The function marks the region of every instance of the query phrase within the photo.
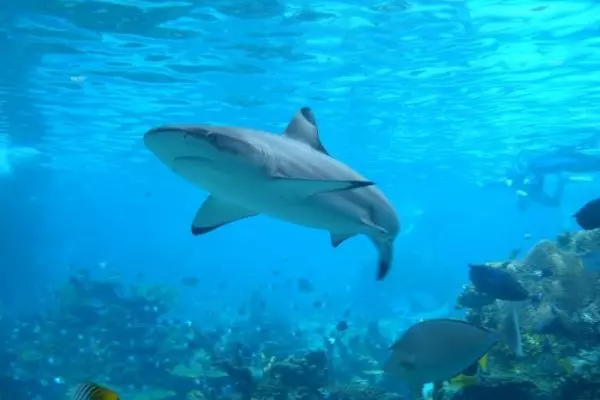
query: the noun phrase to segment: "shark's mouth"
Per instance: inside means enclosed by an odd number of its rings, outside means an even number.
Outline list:
[[[171,164],[171,168],[174,172],[183,177],[194,182],[201,176],[206,175],[207,172],[215,169],[214,163],[208,158],[192,156],[175,157]]]
[[[195,162],[202,163],[210,162],[210,158],[197,156],[183,156],[179,157],[175,157],[173,160],[174,163],[191,163]]]

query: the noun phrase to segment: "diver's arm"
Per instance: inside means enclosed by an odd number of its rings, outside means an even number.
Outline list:
[[[559,207],[561,203],[567,181],[567,178],[560,177],[556,187],[556,189],[552,195],[549,195],[543,191],[540,192],[539,202],[546,205],[550,207]]]

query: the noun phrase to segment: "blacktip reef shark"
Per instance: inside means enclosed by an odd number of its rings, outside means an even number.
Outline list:
[[[384,279],[390,270],[393,254],[393,243],[400,229],[400,223],[396,213],[389,201],[373,182],[365,178],[343,163],[330,156],[322,144],[313,112],[306,107],[299,110],[290,122],[282,135],[231,126],[193,125],[168,125],[152,129],[144,135],[145,146],[160,160],[177,174],[210,193],[193,220],[191,230],[194,235],[201,235],[238,220],[262,214],[297,224],[330,231],[332,245],[336,247],[346,240],[360,234],[367,235],[379,250],[378,280]]]

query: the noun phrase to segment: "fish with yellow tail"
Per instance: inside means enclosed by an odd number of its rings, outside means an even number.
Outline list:
[[[118,394],[110,389],[93,383],[85,383],[80,385],[75,389],[74,396],[74,400],[121,400]]]
[[[460,389],[479,384],[481,381],[482,374],[486,374],[487,372],[488,355],[486,354],[476,362],[463,371],[457,376],[450,379],[448,382],[454,388]],[[425,384],[422,390],[422,398],[426,400],[433,400],[436,389],[436,384],[430,382],[429,384]]]
[[[502,341],[506,342],[516,355],[521,349],[521,343],[517,325],[510,317],[501,332],[494,332],[462,320],[440,318],[420,322],[407,329],[402,335],[391,347],[390,357],[384,366],[384,371],[396,375],[407,384],[410,389],[413,400],[421,400],[423,388],[427,383],[448,381],[460,375],[471,366],[486,355],[493,346]]]
[[[479,383],[481,373],[486,373],[487,371],[488,356],[486,353],[482,358],[465,370],[459,375],[449,380],[450,385],[460,388],[471,386]]]

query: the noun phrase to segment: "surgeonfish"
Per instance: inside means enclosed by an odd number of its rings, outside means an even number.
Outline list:
[[[423,387],[426,383],[447,381],[458,376],[473,364],[484,357],[492,347],[505,338],[505,333],[499,333],[477,326],[465,321],[456,319],[433,319],[420,322],[413,325],[391,346],[391,353],[384,367],[384,371],[398,376],[407,384],[416,398],[420,397]],[[508,339],[507,343],[511,346],[516,341]]]
[[[588,202],[580,209],[573,215],[577,223],[582,229],[587,230],[591,230],[595,229],[600,228],[600,198],[598,198]]]
[[[480,373],[487,373],[488,355],[486,354],[475,363],[470,366],[459,375],[449,380],[450,384],[459,388],[462,388],[474,385],[478,383],[480,378]]]
[[[512,274],[500,268],[493,267],[485,264],[469,264],[469,279],[478,291],[499,300],[512,301],[526,301],[530,296],[528,292]]]

